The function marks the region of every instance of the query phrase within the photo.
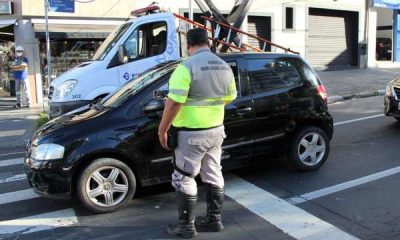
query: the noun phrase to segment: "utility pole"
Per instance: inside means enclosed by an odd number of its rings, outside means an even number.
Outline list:
[[[51,81],[51,55],[50,42],[48,26],[48,20],[49,0],[44,0],[45,14],[45,19],[46,37],[46,42],[47,60],[47,74],[49,85]]]
[[[193,20],[193,9],[192,0],[188,0],[189,2],[189,19],[192,20]],[[193,28],[193,27],[190,23],[189,26],[190,29]]]

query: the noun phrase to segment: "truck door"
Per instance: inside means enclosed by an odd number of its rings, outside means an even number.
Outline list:
[[[176,33],[172,17],[163,19],[161,17],[159,20],[155,21],[139,23],[124,43],[125,49],[127,50],[128,62],[119,66],[118,67],[121,86],[133,78],[152,67],[161,63],[171,60],[175,60],[179,59],[179,52]]]

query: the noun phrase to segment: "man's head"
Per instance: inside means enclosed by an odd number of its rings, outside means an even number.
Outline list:
[[[207,32],[205,29],[197,28],[193,29],[190,29],[187,33],[187,41],[188,51],[189,55],[192,55],[198,48],[205,47],[209,47],[208,33]]]
[[[15,50],[17,57],[19,57],[23,56],[24,50],[25,49],[21,46],[17,46]]]

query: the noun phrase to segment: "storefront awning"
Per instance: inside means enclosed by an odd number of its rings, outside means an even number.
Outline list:
[[[50,35],[52,39],[68,39],[72,38],[89,39],[99,39],[106,38],[110,32],[112,32],[116,27],[125,21],[112,21],[90,20],[71,20],[53,19],[49,19],[49,29]],[[45,23],[45,19],[31,19],[34,26],[35,33],[37,38],[44,38],[46,29]]]

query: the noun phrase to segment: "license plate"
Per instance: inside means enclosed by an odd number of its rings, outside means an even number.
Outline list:
[[[398,104],[398,110],[400,110],[400,101]]]

